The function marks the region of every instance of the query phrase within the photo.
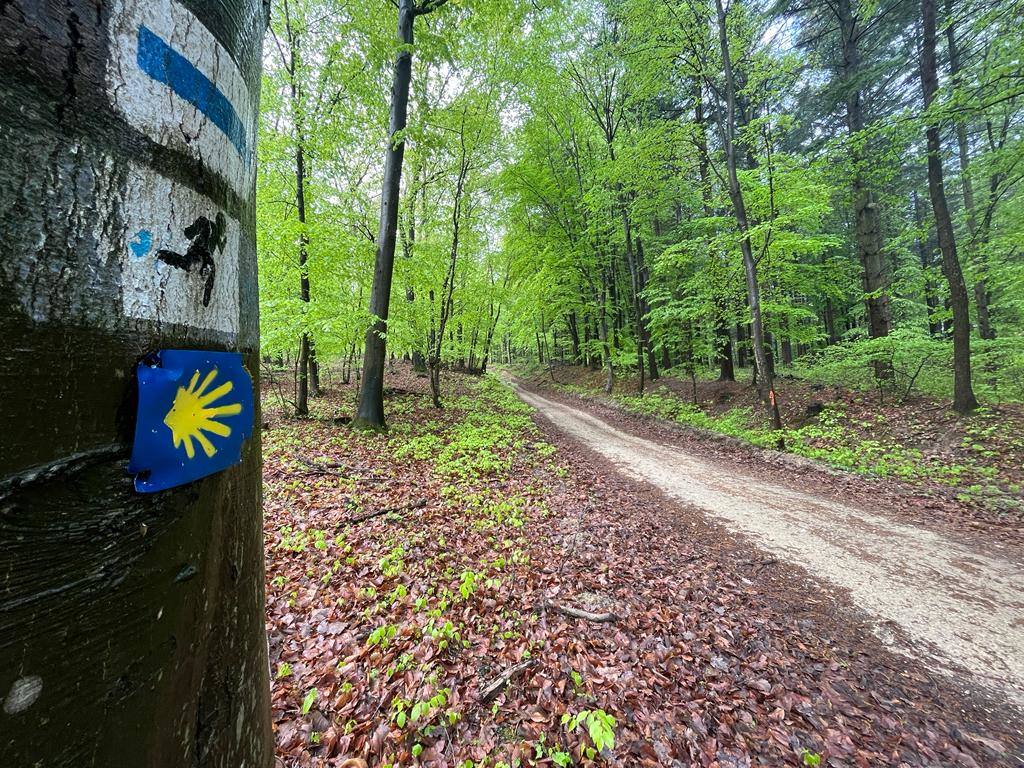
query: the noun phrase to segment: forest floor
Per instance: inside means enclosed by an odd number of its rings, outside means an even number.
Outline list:
[[[265,501],[268,581],[268,628],[273,672],[273,713],[279,765],[508,767],[516,765],[713,766],[788,765],[1017,765],[1024,748],[1020,711],[921,660],[891,652],[850,598],[736,535],[695,507],[623,473],[612,462],[540,418],[494,378],[445,377],[445,410],[431,409],[425,380],[400,367],[389,379],[387,435],[355,433],[337,419],[352,413],[352,388],[333,385],[316,401],[312,419],[292,419],[269,385],[264,390]],[[663,428],[634,418],[637,431]],[[615,410],[621,428],[633,418]]]

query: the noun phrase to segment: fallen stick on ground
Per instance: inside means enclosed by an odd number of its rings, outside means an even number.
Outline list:
[[[354,518],[348,518],[337,523],[335,527],[340,527],[344,525],[350,525],[360,523],[378,517],[393,513],[398,513],[423,508],[427,502],[424,498],[416,501],[399,507],[387,508],[368,513]]]
[[[491,682],[480,691],[480,701],[482,705],[487,705],[493,700],[510,681],[513,677],[526,669],[534,663],[535,659],[527,659],[509,667],[503,671]]]
[[[604,622],[613,622],[617,620],[617,615],[613,613],[595,613],[567,606],[559,605],[553,605],[554,608],[565,615],[593,622],[603,623]]]

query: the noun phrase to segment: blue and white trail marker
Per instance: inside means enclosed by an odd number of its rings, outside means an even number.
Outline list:
[[[248,199],[254,172],[254,144],[255,116],[252,97],[234,61],[209,30],[182,5],[174,0],[113,0],[110,10],[111,52],[107,67],[107,89],[112,105],[133,126],[158,143],[195,157],[211,170],[226,178],[240,196]]]
[[[252,383],[239,354],[188,350],[162,350],[137,366],[137,377],[139,393],[135,437],[129,469],[135,476],[135,489],[142,493],[152,493],[185,484],[222,471],[240,462],[243,444],[252,434],[254,415]]]

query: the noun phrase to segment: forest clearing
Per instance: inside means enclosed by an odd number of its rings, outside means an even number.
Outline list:
[[[3,0],[0,4],[0,402],[0,768],[754,768],[1024,768],[1024,0]]]

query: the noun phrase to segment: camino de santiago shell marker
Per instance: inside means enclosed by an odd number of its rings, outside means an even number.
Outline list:
[[[0,765],[175,767],[184,765],[265,768],[272,764],[266,639],[264,630],[258,405],[255,398],[258,351],[254,188],[255,133],[266,8],[262,0],[121,0],[13,1],[0,6],[0,146],[17,148],[0,155],[0,335],[11,340],[0,373],[0,566],[5,586],[0,599]]]

